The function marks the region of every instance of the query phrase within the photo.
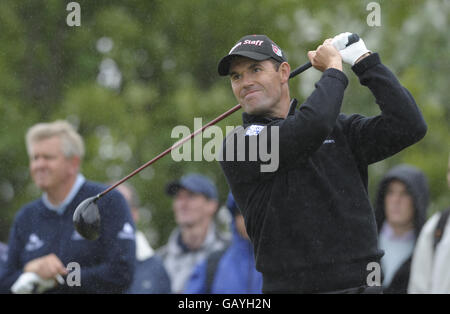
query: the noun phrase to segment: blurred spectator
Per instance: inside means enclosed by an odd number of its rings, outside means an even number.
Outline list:
[[[421,171],[414,167],[407,165],[400,165],[390,170],[380,182],[375,206],[377,222],[379,233],[379,246],[385,253],[381,261],[384,277],[382,285],[384,293],[406,293],[408,285],[412,256],[416,240],[425,221],[426,217],[426,212],[429,200],[429,191],[427,181],[425,176]]]
[[[0,279],[2,276],[2,272],[6,271],[5,270],[7,257],[7,252],[8,246],[3,243],[0,242]],[[3,290],[0,286],[0,294],[8,293],[8,290],[3,287]]]
[[[113,191],[98,201],[102,222],[100,237],[94,241],[85,240],[74,228],[72,219],[75,209],[82,201],[103,191],[107,187],[86,180],[79,171],[84,151],[84,145],[81,137],[67,121],[57,121],[52,123],[40,123],[29,129],[26,136],[27,149],[30,160],[30,172],[35,184],[43,191],[43,196],[24,206],[17,214],[10,232],[8,257],[5,271],[0,278],[0,288],[10,290],[15,293],[53,292],[60,293],[119,293],[125,291],[131,283],[134,267],[135,246],[134,225],[126,201],[117,191]],[[68,274],[67,265],[73,262],[78,263],[80,278],[70,285],[65,283],[64,276]]]
[[[6,260],[7,256],[7,253],[8,249],[7,245],[1,242],[0,243],[0,265],[2,265],[1,263]]]
[[[158,254],[163,258],[164,264],[169,274],[173,293],[182,293],[189,278],[194,268],[199,262],[204,260],[211,252],[221,250],[228,244],[224,237],[218,231],[214,222],[214,217],[218,207],[218,194],[214,183],[206,177],[198,174],[190,174],[184,176],[178,181],[173,182],[167,185],[166,192],[173,197],[173,208],[175,216],[175,220],[178,226],[173,231],[170,236],[167,244],[158,250]]]
[[[450,224],[449,220],[450,212],[450,207],[445,210],[435,214],[428,220],[423,228],[418,240],[414,253],[412,264],[410,280],[408,288],[408,293],[429,293],[450,294]],[[447,175],[447,181],[448,187],[450,190],[450,155],[449,157]]]
[[[227,207],[230,211],[233,218],[231,227],[233,236],[231,244],[227,249],[214,252],[208,257],[206,261],[202,262],[197,266],[186,287],[185,293],[200,294],[257,294],[262,293],[262,275],[256,270],[253,252],[253,247],[249,239],[245,226],[244,219],[235,202],[230,191],[227,201]]]
[[[128,294],[166,294],[171,292],[170,285],[170,280],[168,275],[159,256],[155,255],[153,248],[151,247],[144,234],[139,230],[137,228],[135,233],[136,239],[136,257],[135,270],[132,284],[128,290]],[[137,193],[133,186],[128,183],[123,183],[116,188],[124,197],[127,201],[129,205],[134,222],[137,224],[139,220],[139,198]]]

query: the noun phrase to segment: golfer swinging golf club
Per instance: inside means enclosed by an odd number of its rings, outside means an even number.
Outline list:
[[[224,140],[221,165],[235,199],[245,219],[246,227],[254,247],[257,270],[263,274],[263,293],[380,293],[382,288],[368,281],[372,263],[379,263],[383,252],[378,249],[375,217],[368,196],[368,165],[392,156],[423,138],[427,130],[426,124],[412,96],[399,82],[392,72],[382,64],[378,54],[369,52],[361,38],[349,45],[349,33],[343,33],[325,41],[307,55],[313,67],[323,73],[313,92],[297,110],[297,100],[291,98],[288,83],[290,68],[283,50],[265,35],[249,35],[240,39],[218,65],[219,75],[230,76],[232,91],[244,110],[243,124]],[[348,79],[342,71],[342,62],[349,64],[363,86],[368,86],[382,113],[368,118],[358,114],[347,115],[339,113]],[[225,158],[227,150],[233,149],[236,157],[240,137],[247,144],[252,136],[262,137],[266,137],[268,147],[278,147],[279,167],[274,171],[262,172],[260,166],[265,163],[262,156],[257,155],[256,161]],[[279,143],[272,143],[270,134],[277,128]],[[253,146],[245,144],[245,157]]]

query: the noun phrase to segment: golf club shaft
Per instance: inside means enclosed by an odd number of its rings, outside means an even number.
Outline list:
[[[210,126],[215,124],[233,113],[241,108],[241,104],[238,104],[205,125],[201,128],[192,133],[188,136],[184,138],[177,142],[169,148],[164,151],[157,156],[140,167],[104,191],[98,195],[98,199],[104,195],[113,189],[141,171],[169,153],[174,149],[180,146],[195,136],[203,131]]]
[[[241,104],[238,104],[205,125],[201,128],[195,131],[188,136],[184,138],[177,142],[169,148],[164,151],[157,156],[140,167],[108,188],[104,191],[97,195],[96,199],[98,199],[106,194],[121,184],[129,179],[169,153],[174,149],[180,146],[197,135],[202,132],[207,128],[217,123],[230,115],[241,108]],[[290,73],[289,79],[303,72],[311,67],[311,63],[309,62],[297,68]]]
[[[308,62],[301,66],[300,66],[292,71],[290,74],[289,79],[296,76],[297,75],[303,72],[308,69],[312,66],[311,62]]]

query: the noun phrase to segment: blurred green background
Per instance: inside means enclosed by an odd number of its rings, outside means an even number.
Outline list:
[[[363,38],[369,49],[379,52],[383,61],[412,93],[420,107],[428,124],[428,133],[422,141],[391,158],[370,166],[370,193],[373,200],[378,181],[391,166],[405,162],[421,168],[427,175],[431,190],[430,214],[450,205],[449,189],[445,183],[450,143],[450,90],[448,74],[450,70],[450,41],[449,34],[450,1],[443,0],[417,1],[376,1],[381,7],[381,26],[368,26],[366,5],[372,1],[228,0],[177,0],[77,1],[81,8],[81,26],[70,27],[66,24],[68,0],[39,0],[29,1],[1,0],[0,8],[0,241],[6,241],[13,218],[20,207],[40,195],[29,176],[24,134],[32,124],[66,118],[75,125],[85,140],[86,155],[81,172],[89,179],[100,182],[116,181],[172,145],[171,130],[178,125],[186,125],[193,131],[194,117],[202,117],[204,124],[236,104],[227,78],[218,77],[217,63],[243,35],[264,33],[280,45],[287,55],[292,67],[305,63],[307,50],[313,50],[325,39],[345,31],[356,32]],[[220,191],[220,201],[224,203],[228,189],[225,179],[217,162],[174,162],[169,155],[129,181],[138,190],[142,203],[142,219],[138,226],[148,235],[153,246],[158,247],[165,242],[174,225],[170,198],[164,194],[165,184],[187,172],[198,171],[214,179]],[[349,67],[345,66],[345,72],[351,80],[344,99],[343,112],[376,115],[379,111],[369,90],[361,86]],[[311,68],[290,82],[292,96],[304,101],[311,92],[321,73]],[[226,125],[240,125],[242,115],[239,111],[220,123],[224,133]]]

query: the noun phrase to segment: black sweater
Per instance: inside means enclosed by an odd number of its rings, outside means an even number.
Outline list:
[[[339,113],[345,89],[348,81],[344,73],[335,69],[327,69],[315,86],[315,90],[299,109],[295,109],[297,101],[293,100],[287,119],[262,117],[243,114],[243,127],[239,127],[224,140],[221,165],[235,199],[244,216],[248,233],[254,246],[257,269],[264,275],[263,292],[323,292],[365,285],[372,268],[367,270],[368,263],[379,262],[383,252],[378,249],[376,222],[367,192],[368,178],[368,165],[391,156],[424,137],[427,126],[412,96],[398,81],[391,71],[381,64],[378,54],[374,53],[352,67],[361,82],[371,90],[381,110],[381,115],[369,118],[354,114],[349,116]],[[258,154],[257,160],[249,159],[249,137],[242,130],[252,125],[264,126],[257,137],[264,135],[269,139],[269,151],[275,145],[270,141],[274,126],[278,126],[279,166],[275,172],[261,172],[261,164],[269,164]],[[238,137],[244,137],[247,161],[236,161]],[[234,161],[226,158],[227,148],[234,147]]]

